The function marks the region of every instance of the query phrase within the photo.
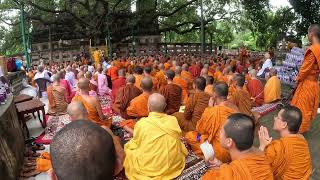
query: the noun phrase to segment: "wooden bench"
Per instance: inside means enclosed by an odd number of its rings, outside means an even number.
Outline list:
[[[27,114],[37,112],[38,116],[38,118],[43,128],[46,126],[44,117],[45,119],[45,108],[44,110],[45,105],[44,103],[37,99],[34,99],[32,100],[19,103],[16,104],[17,111],[19,120],[20,120],[23,126],[23,128],[25,128],[27,132],[27,137],[29,137],[30,136],[29,131],[26,124],[25,114]],[[40,111],[42,111],[43,119],[44,120],[41,120],[40,115]]]
[[[23,102],[29,101],[33,99],[33,97],[25,94],[21,94],[14,97],[14,102],[15,104]]]

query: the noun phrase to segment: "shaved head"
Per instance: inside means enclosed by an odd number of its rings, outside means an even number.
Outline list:
[[[78,85],[79,89],[82,90],[88,90],[89,88],[89,83],[90,83],[89,79],[85,78],[81,78],[80,80],[79,78]]]
[[[228,85],[224,82],[219,82],[215,85],[214,90],[215,94],[219,97],[223,98],[227,98],[228,94]]]
[[[151,78],[149,77],[144,77],[141,81],[141,89],[142,87],[143,91],[152,92],[153,86],[153,82]]]
[[[311,36],[315,36],[319,41],[320,39],[320,26],[318,24],[315,24],[311,25],[308,29],[308,35]]]
[[[158,66],[159,69],[162,70],[164,69],[164,67],[163,63],[160,63]]]
[[[88,113],[86,109],[83,104],[79,101],[74,101],[72,102],[68,105],[67,112],[70,116],[72,121],[77,120],[84,119],[88,119]]]
[[[235,81],[237,86],[242,87],[243,87],[245,83],[245,79],[244,75],[240,74],[236,74],[238,75],[235,75],[234,80]]]
[[[144,72],[147,74],[150,74],[152,70],[153,69],[149,66],[148,66],[144,68]]]
[[[183,69],[179,66],[176,66],[175,69],[175,73],[179,75],[181,74],[182,70]]]
[[[125,77],[125,70],[124,69],[120,69],[118,72],[118,76],[123,77]]]
[[[156,112],[163,113],[165,109],[166,105],[166,101],[164,96],[158,93],[153,93],[155,94],[150,95],[148,101],[148,106],[149,112]]]
[[[127,83],[129,83],[134,84],[135,82],[135,77],[133,75],[129,75],[129,77],[128,75],[126,79]]]
[[[277,70],[275,68],[271,68],[269,73],[270,73],[271,76],[273,76],[277,75]]]
[[[253,69],[249,71],[250,76],[252,77],[256,77],[257,75],[257,71],[254,69]]]
[[[201,91],[204,91],[206,86],[206,79],[203,77],[198,77],[198,78],[193,81],[195,82],[193,82],[197,89]]]
[[[116,162],[115,149],[112,137],[108,132],[99,126],[87,120],[77,120],[79,121],[74,121],[68,124],[55,135],[51,143],[50,150],[52,165],[55,174],[59,180],[70,180],[74,179],[81,180],[90,180],[113,179],[115,163]]]
[[[166,79],[173,80],[175,76],[175,72],[171,70],[169,70],[166,72],[166,76],[168,78]]]
[[[210,85],[214,83],[214,78],[211,76],[207,76],[206,79],[206,84],[209,85]]]
[[[183,64],[182,67],[183,72],[184,71],[188,71],[188,64]]]

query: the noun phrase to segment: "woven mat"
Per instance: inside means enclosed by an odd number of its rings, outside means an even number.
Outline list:
[[[263,116],[275,110],[276,110],[278,105],[282,103],[280,102],[274,102],[276,103],[265,104],[261,106],[257,107],[255,107],[250,111],[257,112],[262,116]]]

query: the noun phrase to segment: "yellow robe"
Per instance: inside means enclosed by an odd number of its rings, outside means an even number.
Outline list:
[[[264,92],[264,101],[265,103],[269,103],[274,101],[276,100],[280,100],[281,98],[281,83],[277,76],[274,76],[270,78],[265,85]]]
[[[270,162],[275,179],[287,180],[294,179],[298,179],[305,180],[310,178],[312,171],[312,167],[310,153],[307,141],[302,137],[284,137],[274,141],[266,147],[265,152],[267,158]]]
[[[161,113],[150,112],[148,117],[142,119],[136,123],[134,131],[133,137],[124,147],[126,157],[124,162],[124,166],[126,171],[126,175],[130,180],[173,179],[181,174],[185,166],[185,159],[188,153],[187,149],[180,139],[182,132],[175,117]]]

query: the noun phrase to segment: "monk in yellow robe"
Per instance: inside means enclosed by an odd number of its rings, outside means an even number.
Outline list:
[[[281,99],[281,83],[278,77],[277,76],[277,70],[273,68],[271,68],[270,71],[270,77],[265,85],[264,90],[264,102],[266,103],[270,103]]]
[[[110,129],[111,125],[111,119],[108,119],[103,115],[101,106],[98,98],[93,96],[89,96],[89,92],[90,90],[89,85],[90,81],[86,78],[83,78],[79,80],[78,84],[79,90],[80,88],[80,93],[74,97],[72,101],[78,101],[82,103],[85,107],[88,113],[88,119],[97,124],[97,125],[109,127]]]
[[[302,124],[299,131],[301,133],[307,132],[310,128],[312,122],[315,118],[317,114],[317,110],[319,105],[319,87],[318,80],[320,69],[319,71],[320,65],[320,45],[319,41],[320,27],[317,25],[313,25],[309,27],[308,38],[312,45],[305,54],[304,60],[302,65],[299,71],[299,73],[296,79],[297,83],[297,87],[295,93],[291,102],[291,104],[296,106],[302,111],[303,117]]]
[[[119,89],[114,102],[112,106],[112,110],[116,113],[120,115],[122,118],[127,119],[133,118],[128,115],[126,110],[129,105],[130,101],[141,94],[142,92],[141,90],[134,85],[135,81],[135,77],[133,75],[129,75],[126,80],[127,82],[127,84]]]
[[[53,84],[48,87],[47,90],[49,104],[48,113],[51,115],[61,115],[66,114],[68,105],[67,101],[66,92],[65,94],[66,89],[61,86],[60,85],[60,78],[62,77],[58,74],[54,74],[56,75],[53,75]]]
[[[96,48],[96,49],[93,53],[93,58],[95,65],[96,69],[100,63],[101,57],[101,56],[100,52],[98,48]]]
[[[152,93],[153,85],[152,79],[149,77],[144,77],[141,82],[141,87],[143,91],[144,92],[140,95],[131,100],[130,104],[127,109],[127,114],[132,117],[136,118],[147,117],[149,112],[148,111],[148,106],[147,108],[148,100],[148,99],[151,93]]]
[[[310,179],[312,172],[312,166],[310,153],[308,143],[303,136],[299,134],[299,130],[302,120],[303,116],[301,112],[297,107],[291,106],[287,106],[282,108],[274,119],[273,129],[280,135],[280,139],[276,140],[272,140],[272,139],[269,135],[267,128],[261,126],[259,131],[260,149],[264,151],[267,158],[271,164],[272,169],[275,179],[289,180],[294,179]]]
[[[233,80],[235,88],[237,89],[235,91],[230,98],[230,101],[238,107],[241,114],[242,113],[252,117],[253,115],[252,110],[251,112],[252,107],[251,98],[250,94],[245,90],[244,91],[245,78],[243,75],[239,74],[235,75],[235,76]]]
[[[180,139],[182,133],[178,123],[175,117],[164,113],[166,99],[161,95],[156,93],[151,95],[150,95],[148,103],[149,110],[150,112],[148,117],[140,119],[135,126],[133,137],[124,147],[124,150],[126,155],[124,163],[126,176],[131,180],[152,179],[173,179],[180,175],[184,168],[186,160],[185,159],[188,153],[187,149]]]
[[[210,97],[210,95],[205,92],[204,91],[206,83],[206,79],[202,77],[198,77],[198,78],[194,80],[193,87],[194,85],[195,92],[191,93],[187,103],[185,107],[185,111],[182,113],[183,112],[178,112],[173,114],[178,120],[179,125],[183,132],[186,132],[195,130],[196,126],[197,123],[203,113],[205,109],[208,105]]]
[[[143,77],[143,71],[142,67],[138,66],[136,66],[134,70],[135,84],[134,84],[137,88],[141,88],[141,81]]]
[[[156,79],[157,78],[151,75],[151,70],[152,70],[150,66],[148,66],[144,68],[144,77],[148,77],[152,79],[153,86],[152,90],[153,88],[153,91],[157,91],[158,80]]]
[[[165,75],[164,68],[163,64],[159,64],[159,70],[156,74],[156,76],[155,76],[158,82],[157,90],[158,89],[159,89],[166,85],[167,83]]]
[[[163,95],[166,99],[167,107],[166,105],[165,113],[169,114],[170,115],[176,112],[178,112],[182,103],[183,98],[182,95],[182,88],[173,82],[175,75],[174,71],[170,70],[168,70],[167,72],[166,70],[167,85],[163,86],[159,91],[159,93]]]
[[[209,94],[211,97],[213,94],[214,80],[213,76],[208,76],[206,79],[206,87],[204,91],[205,92]]]
[[[181,72],[182,70],[180,66],[176,66],[175,71],[175,76],[173,80],[173,82],[182,88],[182,96],[183,100],[182,104],[186,105],[185,104],[187,103],[189,94],[188,91],[188,82],[187,80],[182,78],[181,76]]]
[[[201,144],[207,140],[214,147],[215,153],[216,158],[223,162],[230,162],[230,155],[220,144],[220,132],[222,125],[227,119],[228,116],[234,113],[238,112],[238,108],[233,104],[227,101],[228,87],[226,83],[222,82],[219,82],[215,85],[213,95],[209,102],[209,107],[205,109],[205,110],[200,119],[197,123],[196,127],[196,131],[192,131],[188,132],[185,136],[186,140],[191,147],[194,153],[202,158],[203,154],[200,148],[200,144]]]
[[[262,151],[253,147],[254,138],[255,130],[255,125],[254,120],[250,117],[243,114],[237,113],[228,117],[228,120],[222,125],[220,138],[221,146],[225,148],[230,154],[232,158],[232,162],[228,164],[223,164],[216,156],[210,159],[208,163],[214,169],[211,169],[200,179],[205,180],[272,180],[274,179],[270,164],[265,155]]]

